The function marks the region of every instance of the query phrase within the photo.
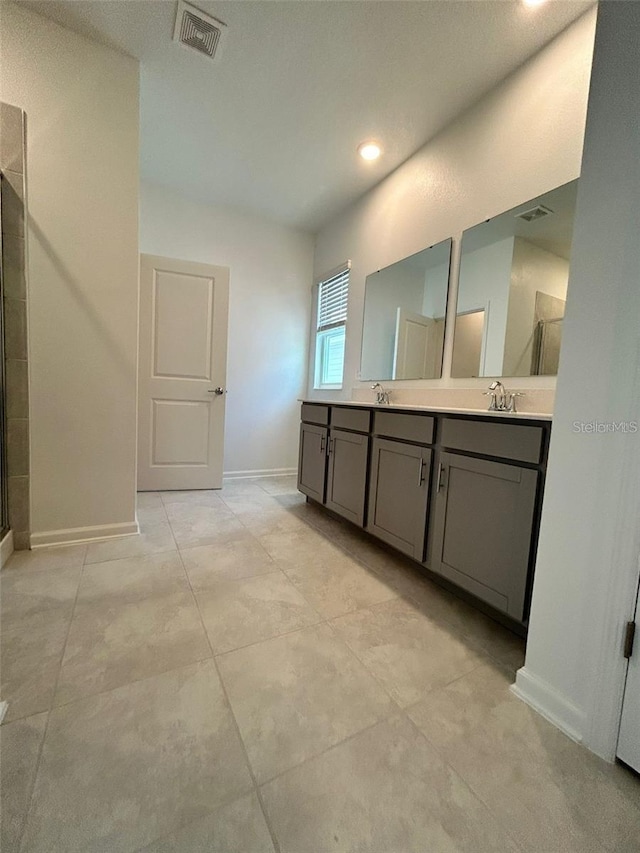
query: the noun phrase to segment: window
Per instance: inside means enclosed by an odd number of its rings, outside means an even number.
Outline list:
[[[343,383],[345,340],[349,278],[349,266],[345,265],[318,283],[318,291],[314,387],[318,389],[341,388]]]

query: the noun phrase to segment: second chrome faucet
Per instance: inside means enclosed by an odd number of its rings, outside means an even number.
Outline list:
[[[490,397],[490,402],[488,408],[489,411],[496,411],[516,413],[516,398],[525,395],[521,392],[509,392],[499,380],[494,380],[484,394]]]
[[[384,389],[381,383],[377,382],[371,385],[371,389],[376,390],[376,403],[388,405],[390,402],[390,391]]]

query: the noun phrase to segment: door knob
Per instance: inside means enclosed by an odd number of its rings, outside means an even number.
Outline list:
[[[221,387],[219,386],[214,389],[210,389],[209,388],[208,393],[217,395],[221,395],[225,393],[225,390]]]

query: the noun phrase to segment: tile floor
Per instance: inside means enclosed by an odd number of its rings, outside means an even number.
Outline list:
[[[510,694],[508,688],[523,657],[522,641],[424,578],[407,562],[303,500],[290,477],[230,483],[220,492],[140,494],[142,536],[15,555],[0,576],[2,615],[2,698],[10,702],[2,729],[2,853],[100,851],[104,853],[454,853],[631,853],[640,851],[640,781],[621,768],[605,764],[563,736]]]

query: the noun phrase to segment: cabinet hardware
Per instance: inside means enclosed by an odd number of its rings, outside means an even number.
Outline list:
[[[424,481],[424,474],[425,462],[422,458],[419,461],[419,466],[418,487],[421,487]]]
[[[333,451],[333,447],[334,439],[332,438],[330,438],[329,443],[328,452],[330,455]]]
[[[626,659],[630,659],[633,653],[636,624],[632,620],[626,624],[624,639],[623,653]]]
[[[321,436],[320,449],[320,454],[323,454],[325,451],[325,446],[326,440],[324,435]]]
[[[437,491],[440,492],[444,485],[445,479],[445,468],[441,461],[439,464],[437,486]]]

